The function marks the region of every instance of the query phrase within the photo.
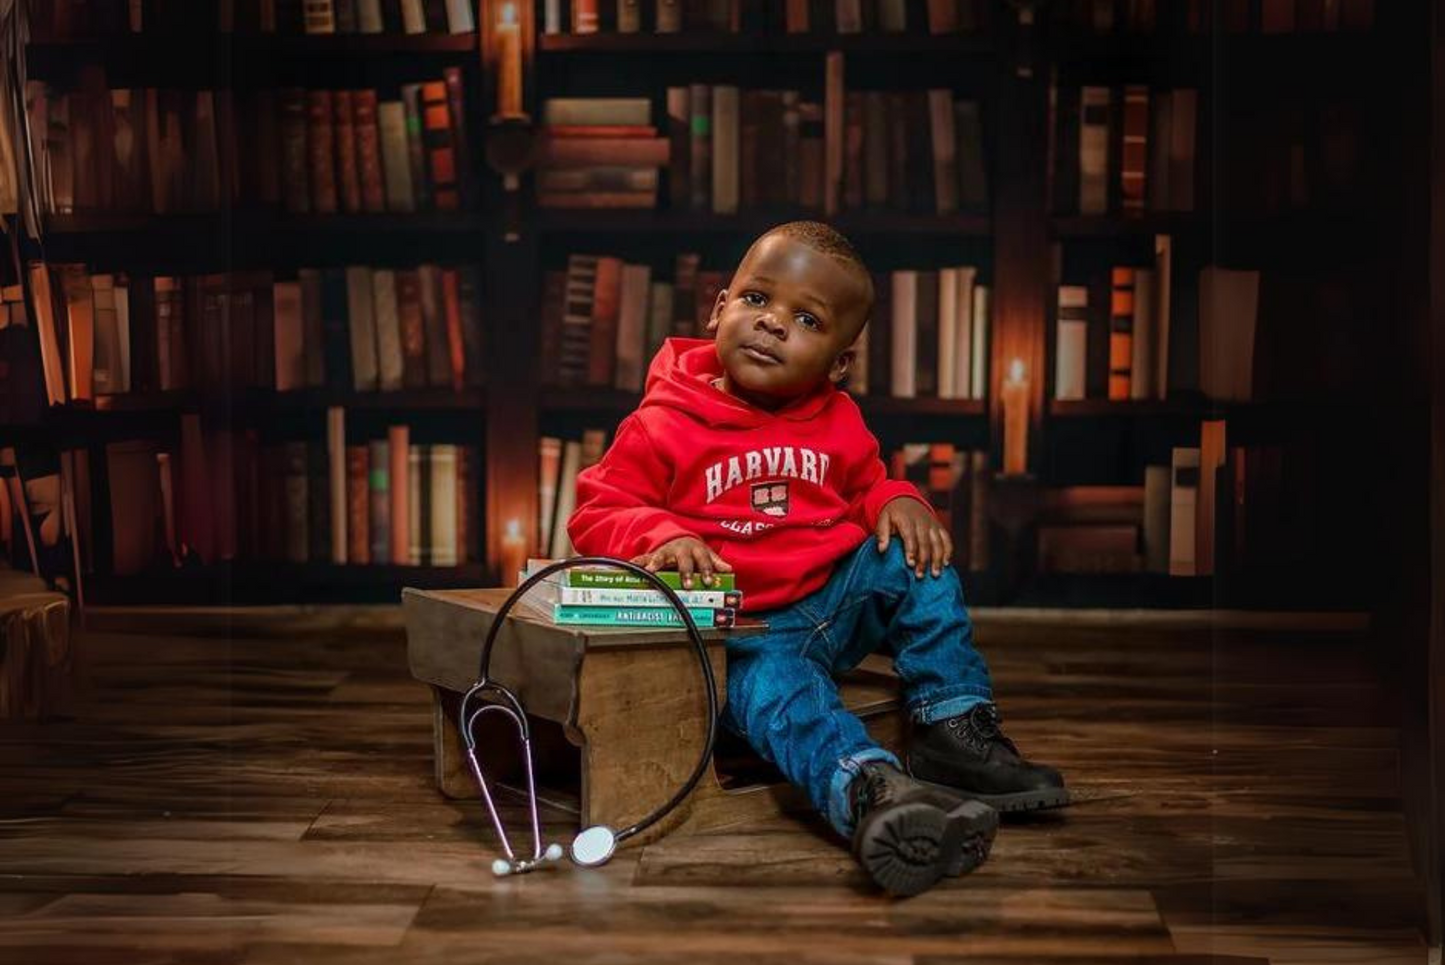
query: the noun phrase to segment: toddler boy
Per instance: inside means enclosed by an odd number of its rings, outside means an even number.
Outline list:
[[[767,633],[729,640],[725,723],[808,794],[878,885],[896,895],[918,894],[946,875],[966,874],[985,860],[997,828],[998,811],[1063,806],[1069,797],[1057,770],[1026,761],[1000,729],[986,664],[975,647],[947,532],[914,486],[888,478],[875,441],[852,398],[838,388],[854,360],[854,345],[874,305],[871,277],[854,249],[840,233],[819,222],[790,222],[755,240],[713,307],[707,330],[714,339],[669,339],[651,364],[641,407],[623,421],[604,459],[578,476],[577,507],[567,527],[578,553],[624,556],[653,570],[677,568],[686,586],[709,585],[717,572],[735,572],[747,613],[769,623]],[[841,703],[834,678],[886,642],[891,651],[913,723],[905,765],[874,742]]]

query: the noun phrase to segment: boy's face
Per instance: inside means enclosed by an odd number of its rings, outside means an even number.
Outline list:
[[[706,330],[715,336],[717,353],[724,369],[724,389],[762,408],[777,408],[816,389],[825,381],[839,382],[847,373],[853,354],[850,348],[865,322],[869,307],[869,281],[840,261],[788,236],[771,233],[754,244],[736,270],[730,287],[720,292]]]

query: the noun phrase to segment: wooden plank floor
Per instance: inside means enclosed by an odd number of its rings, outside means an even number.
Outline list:
[[[1349,634],[981,625],[978,635],[992,663],[1009,731],[1029,754],[1063,767],[1082,801],[1069,811],[1006,823],[988,865],[907,902],[873,894],[847,853],[813,817],[783,818],[748,833],[674,838],[623,852],[605,869],[552,871],[496,882],[487,870],[495,845],[480,805],[443,802],[431,787],[428,693],[408,678],[398,632],[244,638],[87,634],[80,639],[91,683],[77,720],[0,729],[0,962],[21,965],[276,965],[280,963],[674,963],[974,965],[1004,962],[1127,963],[1422,963],[1425,958],[1399,800],[1395,723],[1371,671],[1363,639]],[[565,815],[548,815],[553,839],[569,838]]]

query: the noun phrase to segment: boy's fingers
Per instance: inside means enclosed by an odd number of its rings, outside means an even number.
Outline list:
[[[701,575],[703,584],[710,587],[713,581],[712,558],[711,552],[704,546],[694,548],[694,556],[697,572]]]
[[[932,554],[927,523],[919,519],[915,524],[914,538],[917,549],[915,556],[915,572],[917,577],[921,579],[928,568]]]
[[[876,528],[877,544],[879,552],[885,551],[888,547],[890,536],[890,522],[888,513],[886,510],[880,514]]]
[[[943,562],[944,566],[950,564],[954,550],[954,546],[950,533],[945,529],[938,529],[941,536],[944,550]]]
[[[942,568],[946,562],[946,556],[944,544],[945,536],[941,529],[935,528],[930,531],[933,546],[932,563],[932,574],[935,578],[941,575]]]
[[[677,566],[681,582],[684,588],[691,588],[692,575],[694,567],[691,553],[679,553],[677,557]]]
[[[732,571],[731,565],[717,554],[709,550],[715,570],[726,573]]]

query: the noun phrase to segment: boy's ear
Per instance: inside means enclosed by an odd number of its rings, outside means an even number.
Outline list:
[[[710,335],[715,335],[719,324],[722,311],[728,300],[728,289],[721,289],[714,304],[708,321],[704,330]]]
[[[829,380],[835,384],[841,383],[850,371],[856,355],[856,347],[849,347],[839,354],[835,359],[829,371]]]

